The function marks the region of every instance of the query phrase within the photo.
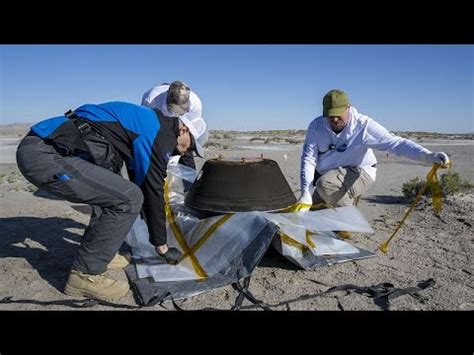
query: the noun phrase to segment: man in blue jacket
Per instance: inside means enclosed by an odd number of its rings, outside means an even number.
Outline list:
[[[110,102],[101,104],[86,104],[61,116],[50,118],[35,124],[16,150],[18,167],[27,180],[38,187],[72,202],[89,204],[94,208],[90,223],[84,234],[64,290],[67,295],[90,297],[107,300],[123,297],[129,290],[129,283],[105,277],[104,272],[109,269],[123,268],[128,262],[117,253],[134,221],[142,210],[150,233],[150,240],[157,252],[168,264],[176,264],[181,259],[181,252],[175,248],[168,248],[167,241],[163,191],[167,164],[171,156],[194,151],[202,157],[202,138],[207,136],[206,125],[193,126],[193,122],[188,120],[184,123],[178,117],[168,117],[153,109],[125,102]],[[124,179],[120,173],[124,161],[130,180]]]

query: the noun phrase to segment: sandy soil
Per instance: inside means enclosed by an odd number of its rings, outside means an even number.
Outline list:
[[[387,281],[399,288],[416,286],[419,281],[434,277],[436,283],[433,287],[419,293],[420,297],[403,296],[391,302],[391,310],[474,310],[473,254],[474,194],[468,193],[447,198],[440,218],[434,217],[429,200],[421,204],[414,212],[391,244],[387,254],[378,253],[377,248],[393,231],[408,205],[401,192],[402,183],[417,176],[424,178],[431,167],[378,152],[378,174],[376,182],[360,201],[359,208],[376,231],[373,235],[355,234],[351,239],[355,245],[377,253],[376,257],[305,271],[300,269],[275,252],[268,252],[254,272],[250,289],[256,297],[270,304],[275,304],[296,298],[301,295],[322,292],[330,287],[349,283],[361,286],[368,286]],[[90,216],[88,206],[54,199],[37,190],[22,177],[15,164],[14,153],[19,140],[18,134],[0,135],[0,299],[11,296],[14,300],[26,299],[38,302],[70,299],[61,293],[73,256]],[[252,132],[239,134],[234,133],[214,135],[206,151],[208,159],[221,154],[225,157],[258,157],[263,153],[264,157],[276,160],[298,198],[299,194],[299,165],[303,136],[291,133],[279,135],[280,139],[269,139],[275,135]],[[275,308],[283,310],[380,310],[369,297],[352,293],[339,292]],[[462,176],[474,182],[474,140],[456,139],[422,139],[421,144],[434,151],[446,151],[453,159],[453,170],[460,172]],[[235,300],[236,292],[228,286],[179,302],[181,307],[188,310],[210,307],[229,310]],[[41,310],[72,309],[64,306],[28,303],[0,304],[0,310]],[[130,291],[119,303],[136,304]],[[119,279],[127,279],[122,270],[109,273]],[[99,304],[92,309],[112,309]],[[203,165],[204,160],[198,159],[198,169]],[[161,310],[160,305],[146,309]],[[252,139],[260,136],[265,136],[262,140]],[[245,301],[246,309],[251,304]]]

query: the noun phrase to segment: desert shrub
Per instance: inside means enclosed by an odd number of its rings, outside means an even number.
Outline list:
[[[285,141],[291,144],[299,144],[300,142],[296,139],[289,138],[285,138]]]
[[[218,147],[222,146],[221,145],[220,143],[213,141],[208,141],[202,146],[205,148],[213,146]]]
[[[419,177],[414,177],[416,178],[411,179],[407,182],[405,182],[402,186],[402,192],[405,197],[411,201],[412,200],[417,196],[424,187],[426,182],[421,180]],[[429,189],[427,189],[424,194],[425,195],[429,195],[430,193]]]
[[[448,171],[448,172],[440,176],[440,181],[441,189],[443,196],[453,195],[454,194],[467,192],[473,188],[474,186],[469,180],[465,179],[457,172]],[[424,187],[427,182],[417,177],[410,180],[402,185],[402,192],[405,197],[411,201],[417,196]],[[429,186],[424,193],[425,196],[431,196],[432,191]]]
[[[7,176],[7,181],[8,183],[12,183],[16,182],[19,177],[15,172],[12,172],[11,174]]]
[[[440,183],[442,187],[443,193],[445,195],[449,195],[466,192],[474,188],[474,184],[473,184],[468,180],[463,178],[459,173],[455,172],[448,171],[448,172],[440,176]]]
[[[38,189],[39,188],[34,185],[30,184],[28,184],[25,189],[25,191],[33,193],[37,191]]]

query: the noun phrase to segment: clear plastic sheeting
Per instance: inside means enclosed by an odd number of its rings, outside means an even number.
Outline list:
[[[283,234],[280,229],[280,233],[272,240],[272,244],[278,252],[294,263],[307,270],[315,269],[319,267],[331,265],[347,261],[366,258],[374,256],[375,254],[366,250],[356,247],[345,241],[339,239],[335,233],[331,232],[319,232],[308,236],[309,239],[302,243],[295,242],[296,239],[288,239],[289,235]],[[293,234],[290,238],[295,236]]]
[[[266,213],[265,217],[279,227],[279,232],[272,242],[273,246],[286,258],[305,269],[310,269],[356,259],[366,258],[376,254],[356,247],[348,242],[339,238],[333,231],[343,230],[352,232],[373,233],[374,231],[357,208],[352,206],[315,211],[275,214]]]
[[[348,206],[346,207],[331,208],[315,211],[273,214],[265,213],[266,218],[278,224],[287,225],[295,225],[302,226],[311,231],[327,231],[344,230],[365,233],[373,233],[374,231],[359,210],[354,206]]]
[[[226,274],[232,266],[232,270],[253,268],[255,263],[243,260],[246,255],[261,255],[253,252],[249,252],[248,248],[254,241],[273,237],[273,246],[285,257],[305,269],[311,269],[340,262],[373,256],[374,254],[356,247],[338,237],[333,231],[342,230],[356,232],[373,233],[373,230],[356,207],[344,207],[317,211],[289,213],[241,212],[204,218],[197,217],[197,213],[184,205],[185,185],[193,182],[196,177],[196,171],[180,164],[175,159],[170,161],[165,189],[168,245],[179,249],[185,255],[178,265],[165,264],[148,241],[149,237],[146,223],[138,217],[126,239],[131,248],[138,279],[151,278],[156,282],[168,282],[192,280],[202,280]],[[248,274],[252,270],[242,270],[241,274]]]
[[[184,249],[180,244],[171,229],[168,229],[168,244],[179,249],[185,256],[179,264],[175,265],[162,264],[152,245],[148,242],[148,233],[145,222],[140,219],[136,220],[127,238],[127,242],[131,247],[137,270],[137,274],[139,278],[153,277],[156,282],[199,279],[210,277],[226,269],[231,261],[239,258],[243,251],[260,233],[269,223],[256,212],[250,212],[231,215],[221,215],[200,220],[191,216],[181,214],[175,218],[189,249]],[[209,230],[214,226],[215,230]]]

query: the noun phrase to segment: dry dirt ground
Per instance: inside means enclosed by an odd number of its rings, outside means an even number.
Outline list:
[[[355,234],[351,241],[357,246],[377,253],[375,257],[306,271],[300,269],[275,252],[268,252],[254,271],[250,287],[251,292],[258,298],[270,304],[276,304],[296,298],[301,295],[319,293],[330,287],[349,283],[365,287],[388,281],[400,288],[414,286],[420,281],[432,278],[436,281],[434,286],[419,293],[418,298],[407,294],[391,302],[391,310],[474,310],[473,254],[474,194],[470,193],[446,198],[440,219],[433,215],[430,202],[426,201],[417,208],[391,244],[387,254],[378,253],[377,248],[393,231],[408,205],[401,192],[402,183],[417,176],[424,179],[430,167],[382,153],[378,153],[378,175],[375,183],[360,201],[359,208],[375,230],[375,234]],[[4,298],[35,300],[35,303],[20,303],[0,304],[0,310],[57,310],[71,308],[57,305],[42,305],[41,302],[70,299],[61,292],[66,279],[71,261],[90,216],[88,206],[55,199],[39,191],[22,177],[16,166],[14,154],[20,135],[10,133],[0,137],[0,300]],[[225,157],[258,157],[263,153],[264,157],[276,160],[296,195],[299,195],[299,160],[304,136],[297,132],[224,133],[214,134],[206,149],[207,159],[221,154]],[[380,310],[371,298],[354,293],[339,292],[274,308],[283,310]],[[448,152],[453,161],[453,170],[460,172],[462,176],[474,182],[474,140],[448,139],[453,137],[436,137],[439,139],[413,139],[431,150]],[[178,302],[183,309],[192,310],[210,307],[227,310],[233,305],[237,293],[228,286]],[[130,291],[119,303],[136,304]],[[122,271],[109,272],[117,278],[127,279]],[[113,309],[98,304],[93,309]],[[250,303],[244,301],[244,309],[252,308]],[[162,310],[159,305],[146,310]],[[204,160],[197,159],[199,169]]]

